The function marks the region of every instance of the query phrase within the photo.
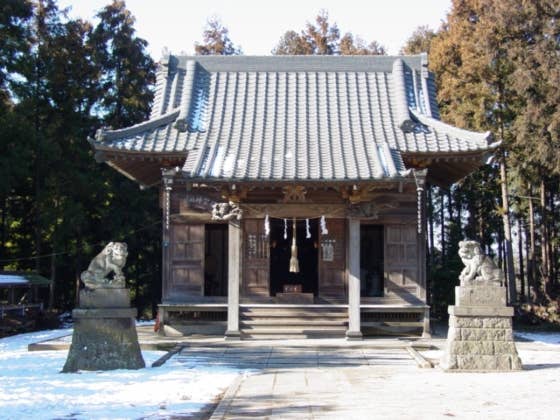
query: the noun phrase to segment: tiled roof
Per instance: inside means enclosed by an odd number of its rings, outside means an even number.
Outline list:
[[[403,57],[371,56],[274,56],[270,57],[228,56],[166,57],[159,66],[155,96],[150,121],[125,129],[99,132],[94,146],[99,149],[160,153],[185,153],[184,175],[191,178],[212,178],[274,180],[346,180],[379,178],[400,176],[405,170],[400,153],[456,153],[490,150],[490,133],[476,133],[452,127],[439,121],[433,77],[427,70],[427,59],[425,55]]]
[[[51,282],[50,280],[42,276],[32,273],[24,273],[4,272],[0,272],[0,287],[15,286],[48,286]]]

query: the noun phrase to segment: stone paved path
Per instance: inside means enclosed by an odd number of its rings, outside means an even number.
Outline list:
[[[401,365],[416,366],[415,362],[404,348],[397,349],[324,347],[296,346],[277,346],[267,345],[265,346],[237,347],[219,346],[202,346],[188,347],[182,350],[177,357],[181,361],[187,363],[202,363],[246,369],[296,368],[311,367],[338,367],[388,365]]]
[[[386,349],[374,348],[350,348],[292,347],[280,344],[243,348],[212,346],[199,346],[185,349],[178,357],[186,363],[211,363],[247,369],[229,389],[211,419],[219,419],[427,419],[558,419],[560,411],[560,346],[549,347],[535,343],[517,343],[520,356],[525,366],[525,371],[505,373],[446,373],[438,369],[420,369],[403,348]],[[438,358],[441,354],[440,349],[423,353],[429,357]]]

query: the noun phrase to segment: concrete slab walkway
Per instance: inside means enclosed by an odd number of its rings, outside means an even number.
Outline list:
[[[309,348],[298,351],[279,345],[252,352],[218,351],[201,349],[197,355],[183,352],[179,357],[217,357],[214,361],[240,367],[251,366],[256,369],[244,373],[232,384],[211,419],[446,419],[450,418],[469,419],[557,419],[560,412],[559,386],[560,382],[560,347],[531,343],[517,343],[520,355],[525,365],[525,371],[509,373],[446,373],[438,369],[420,369],[403,349],[344,348],[328,355],[327,363],[320,363],[323,352],[319,349]],[[424,351],[426,357],[438,359],[441,349]]]

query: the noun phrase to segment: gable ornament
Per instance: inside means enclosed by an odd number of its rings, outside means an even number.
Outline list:
[[[286,203],[297,202],[306,202],[306,197],[307,191],[305,187],[300,185],[293,185],[291,186],[287,186],[283,187],[283,192],[284,196],[282,202]]]
[[[226,203],[215,203],[212,208],[212,220],[223,221],[238,220],[238,221],[242,219],[242,211],[236,203],[231,201]]]
[[[347,211],[347,215],[352,218],[359,218],[378,219],[378,206],[371,202],[367,203],[355,204],[349,206]]]

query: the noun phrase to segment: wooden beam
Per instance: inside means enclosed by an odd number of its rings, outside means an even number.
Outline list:
[[[330,218],[336,218],[345,217],[346,211],[346,205],[342,204],[320,204],[316,203],[294,204],[250,204],[242,203],[240,206],[244,213],[244,218],[264,218],[267,213],[270,217],[281,218],[317,218],[323,216]]]

